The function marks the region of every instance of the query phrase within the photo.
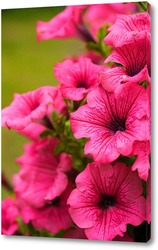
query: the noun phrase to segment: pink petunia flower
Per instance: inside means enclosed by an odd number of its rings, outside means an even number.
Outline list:
[[[20,214],[25,224],[26,223],[27,224],[31,222],[34,227],[39,230],[44,229],[53,234],[57,233],[61,230],[65,230],[69,228],[72,224],[72,220],[69,214],[68,209],[67,200],[69,195],[73,188],[73,184],[69,183],[66,188],[60,195],[49,201],[46,201],[44,205],[42,207],[38,208],[35,207],[31,205],[22,198],[20,193],[16,191],[17,201],[17,205],[19,208]],[[61,184],[62,186],[62,181]]]
[[[37,39],[38,41],[43,40],[63,38],[68,38],[75,37],[80,38],[86,41],[94,41],[93,37],[91,35],[84,24],[82,19],[83,11],[86,7],[86,5],[81,5],[79,6],[69,6],[65,8],[62,12],[58,14],[48,22],[39,21],[38,20],[36,29],[37,33]]]
[[[53,105],[53,100],[55,93],[55,87],[45,86],[33,91],[28,92],[23,94],[16,94],[15,93],[13,102],[7,107],[2,110],[2,126],[7,126],[8,128],[12,128],[16,130],[21,130],[25,128],[33,122],[41,122],[43,121],[45,126],[51,126],[50,122],[48,119],[44,119],[47,114],[50,105]]]
[[[150,150],[150,143],[151,142],[147,141],[142,142],[136,141],[133,146],[133,150],[131,154],[132,155],[136,155],[137,157],[133,165],[132,164],[132,169],[133,171],[137,170],[140,178],[144,180],[145,181],[147,181],[149,173],[150,167],[150,159],[149,159],[151,151]]]
[[[41,140],[38,140],[32,143],[26,144],[24,148],[25,152],[22,156],[17,159],[17,161],[22,167],[19,173],[14,176],[14,181],[15,191],[19,193],[24,200],[35,207],[42,207],[48,200],[48,202],[54,199],[59,196],[65,189],[68,183],[68,179],[65,173],[71,170],[72,164],[72,160],[71,156],[66,154],[67,153],[62,153],[56,156],[52,154],[59,140],[55,138],[45,138]]]
[[[72,60],[65,60],[65,61],[61,63],[57,63],[55,67],[54,68],[55,75],[57,79],[58,79],[60,83],[60,87],[63,98],[64,97],[68,99],[75,100],[82,100],[88,92],[98,85],[99,84],[98,77],[99,72],[102,70],[102,66],[97,65],[92,63],[90,59],[82,56],[78,59],[77,63]]]
[[[104,40],[106,43],[107,44],[112,46],[116,48],[116,47],[120,47],[123,45],[134,42],[140,38],[140,37],[145,36],[150,40],[151,27],[150,16],[147,12],[143,12],[145,13],[140,13],[132,15],[118,15],[115,23],[108,29],[109,33],[105,38]]]
[[[106,24],[113,24],[115,21],[118,13],[119,14],[126,14],[128,15],[134,13],[134,12],[136,9],[136,5],[131,3],[124,4],[122,3],[117,3],[113,4],[104,4],[90,5],[87,10],[84,16],[84,20],[89,24],[91,32],[95,37],[99,28]]]
[[[149,140],[150,134],[150,112],[148,96],[147,90],[142,86],[136,84],[130,85],[127,84],[122,87],[122,92],[118,94],[114,95],[113,93],[106,92],[101,86],[93,90],[88,94],[87,99],[87,104],[82,106],[75,112],[71,114],[71,127],[75,137],[77,139],[84,137],[89,139],[85,146],[84,151],[86,155],[91,154],[96,161],[107,163],[111,162],[118,158],[120,154],[127,156],[132,152],[133,148],[133,144],[136,140],[143,141]]]
[[[40,134],[46,129],[46,125],[51,128],[52,125],[49,122],[50,117],[52,112],[56,110],[59,114],[62,114],[66,116],[68,115],[68,111],[65,103],[61,95],[60,91],[58,87],[55,87],[53,91],[53,105],[49,105],[48,107],[48,111],[46,115],[43,120],[47,122],[46,123],[42,125],[41,123],[33,122],[23,129],[22,130],[18,130],[17,132],[29,138],[29,139],[36,140],[38,139]],[[47,124],[48,122],[48,126]]]
[[[15,203],[13,199],[9,197],[2,201],[2,226],[1,231],[2,229],[2,234],[7,235],[12,235],[16,232],[18,228],[18,224],[16,220],[16,219],[19,215],[19,213]]]
[[[76,177],[76,184],[77,188],[72,191],[68,199],[68,203],[70,206],[69,211],[72,218],[78,227],[85,229],[85,233],[88,239],[93,240],[112,240],[118,235],[123,237],[127,224],[131,224],[135,226],[140,225],[145,219],[145,199],[142,195],[143,190],[141,181],[136,172],[132,172],[131,169],[124,164],[119,162],[114,165],[115,166],[102,164],[95,162],[88,164],[85,170]]]
[[[102,84],[103,87],[108,91],[112,92],[116,90],[116,88],[118,92],[119,87],[124,83],[130,83],[134,82],[139,83],[146,81],[150,83],[151,69],[151,44],[150,39],[146,39],[146,35],[145,35],[131,43],[126,44],[120,47],[117,47],[109,56],[105,61],[105,63],[112,62],[118,63],[122,65],[124,67],[118,66],[120,67],[114,67],[107,69],[106,69],[101,73],[100,80]]]

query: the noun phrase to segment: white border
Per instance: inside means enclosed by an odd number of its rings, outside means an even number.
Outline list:
[[[152,137],[153,141],[152,146],[152,194],[152,208],[153,212],[152,221],[152,239],[148,244],[140,243],[135,243],[113,242],[92,241],[76,240],[54,239],[31,237],[14,237],[0,236],[0,243],[1,249],[5,249],[7,250],[12,249],[21,250],[30,249],[28,250],[36,249],[40,250],[47,249],[47,250],[52,249],[64,248],[79,250],[82,248],[87,249],[93,250],[97,248],[102,249],[109,249],[107,250],[115,249],[119,250],[136,248],[140,249],[144,249],[144,247],[149,247],[154,250],[157,248],[158,242],[158,192],[157,194],[158,186],[158,149],[157,145],[158,137],[158,67],[158,29],[158,5],[157,0],[149,0],[149,2],[152,6],[152,67],[152,128]],[[30,7],[62,6],[67,5],[87,4],[100,3],[108,3],[123,2],[118,0],[105,0],[101,1],[93,0],[53,0],[21,0],[23,1],[15,0],[1,0],[0,5],[1,9],[23,8]],[[129,2],[126,0],[124,0],[124,2]]]
[[[1,4],[1,9],[19,8],[35,7],[39,7],[56,6],[74,5],[88,4],[111,3],[121,2],[119,3],[126,2],[131,2],[127,0],[120,1],[122,0],[97,0],[75,0],[77,1],[71,0],[37,0],[39,1],[33,0],[21,0],[23,1],[15,0],[1,0],[0,6]],[[133,2],[139,2],[136,0],[130,1]],[[152,0],[151,0],[150,3],[154,1]],[[141,1],[143,0],[139,0]]]

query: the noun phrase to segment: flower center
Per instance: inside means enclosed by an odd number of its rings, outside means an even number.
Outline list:
[[[113,196],[102,194],[98,203],[99,208],[103,209],[101,210],[106,210],[107,209],[111,206],[114,206],[116,201],[115,202],[115,197]]]
[[[121,119],[117,117],[113,117],[113,118],[106,126],[109,130],[115,134],[117,131],[124,131],[126,130],[126,126],[125,125],[126,121],[125,119]]]
[[[57,197],[56,198],[51,201],[50,201],[49,205],[56,207],[58,207],[60,202],[60,199],[61,198]]]
[[[145,63],[139,66],[140,65],[135,65],[135,68],[132,64],[132,67],[130,67],[126,68],[126,69],[128,76],[132,76],[131,77],[136,75],[140,73],[142,69],[143,70],[144,69],[146,62],[145,60]],[[147,66],[149,76],[151,76],[151,72],[150,65],[148,65],[148,68]]]
[[[87,88],[87,86],[85,82],[84,81],[80,81],[78,82],[77,83],[77,88]]]

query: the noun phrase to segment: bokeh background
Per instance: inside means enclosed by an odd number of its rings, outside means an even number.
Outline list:
[[[57,63],[70,56],[75,56],[81,54],[84,49],[84,44],[76,39],[50,40],[37,42],[36,35],[36,24],[38,20],[48,21],[55,15],[64,9],[64,7],[47,7],[43,8],[10,9],[2,10],[2,83],[2,108],[9,105],[13,99],[13,93],[23,93],[45,85],[56,85],[58,81],[54,78],[53,67]],[[27,143],[28,139],[12,130],[8,130],[7,128],[2,128],[2,142],[1,146],[2,150],[2,169],[10,183],[11,183],[13,174],[19,171],[19,166],[16,162],[16,158],[20,156],[23,152],[23,144]],[[9,192],[2,188],[2,200],[6,195],[11,195]]]

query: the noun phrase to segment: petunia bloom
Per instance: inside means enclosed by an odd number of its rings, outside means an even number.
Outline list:
[[[52,92],[53,96],[53,105],[50,105],[49,104],[47,113],[43,119],[37,123],[38,122],[31,122],[28,126],[21,130],[18,130],[17,132],[33,140],[37,140],[42,132],[46,129],[46,126],[50,128],[52,126],[50,122],[49,122],[51,114],[53,111],[57,111],[60,114],[62,114],[66,116],[68,115],[68,111],[65,103],[61,95],[60,91],[58,87],[55,87]],[[41,124],[42,120],[44,120],[43,123],[42,122]],[[44,122],[45,120],[45,124]]]
[[[150,39],[151,25],[150,19],[150,15],[146,12],[142,12],[144,13],[140,13],[131,15],[118,15],[115,23],[108,29],[109,33],[105,38],[104,40],[107,44],[112,46],[116,48],[116,47],[120,47],[123,45],[128,44],[134,42],[140,38],[140,37],[145,36],[149,39]]]
[[[83,11],[86,7],[86,5],[81,5],[79,6],[67,6],[62,12],[58,14],[54,17],[48,22],[39,21],[38,20],[36,29],[37,33],[37,39],[38,41],[43,40],[63,38],[68,38],[75,37],[80,38],[86,41],[94,41],[93,37],[91,35],[85,26],[82,19]]]
[[[8,197],[2,201],[2,234],[7,235],[12,235],[16,232],[18,228],[18,224],[16,220],[16,219],[19,215],[18,208],[16,206],[15,202],[12,198]]]
[[[57,234],[60,230],[65,230],[69,228],[72,224],[72,220],[69,214],[68,209],[67,200],[73,188],[73,185],[69,182],[66,188],[60,195],[53,199],[45,202],[42,207],[38,208],[35,207],[31,205],[22,198],[20,192],[16,192],[17,200],[17,205],[19,209],[21,217],[22,217],[23,221],[27,224],[31,222],[35,229],[39,230],[44,229],[53,234]]]
[[[118,235],[123,237],[127,224],[131,224],[135,226],[140,225],[145,219],[145,199],[142,195],[143,190],[141,181],[136,172],[132,172],[131,169],[124,164],[117,162],[114,166],[102,164],[95,162],[88,164],[85,170],[76,177],[76,186],[77,188],[72,191],[68,199],[68,203],[70,206],[69,211],[72,218],[78,227],[85,229],[85,233],[88,239],[93,240],[112,240]]]
[[[93,90],[88,94],[87,99],[87,104],[82,106],[75,112],[71,114],[71,127],[75,137],[77,139],[84,137],[89,139],[86,144],[84,151],[86,155],[91,154],[95,160],[101,162],[108,163],[118,158],[120,154],[127,156],[132,152],[133,148],[133,144],[136,140],[143,141],[149,140],[150,134],[150,112],[148,96],[147,90],[142,86],[135,84],[131,85],[125,84],[122,89],[122,92],[116,95],[112,93],[106,92],[101,86]]]
[[[150,78],[151,76],[151,44],[150,39],[146,39],[146,36],[143,36],[137,40],[136,38],[134,42],[133,42],[116,48],[107,58],[104,63],[113,62],[120,64],[122,66],[111,67],[113,68],[106,69],[101,73],[100,80],[102,84],[103,87],[108,91],[112,92],[114,91],[124,83],[131,83],[135,82],[138,83],[142,83],[146,80],[149,84],[151,80]]]
[[[17,162],[21,165],[21,169],[19,173],[14,176],[14,181],[15,191],[19,193],[22,198],[31,205],[35,207],[42,207],[48,200],[48,202],[54,199],[59,196],[66,188],[68,183],[68,179],[66,173],[71,169],[72,165],[72,160],[71,156],[64,153],[54,156],[53,152],[58,143],[58,139],[54,138],[45,138],[41,140],[35,140],[37,141],[27,144],[24,148],[25,152],[22,156],[17,159]]]
[[[92,61],[88,58],[81,56],[79,58],[77,62],[75,62],[72,60],[65,60],[65,61],[61,63],[57,63],[54,68],[55,75],[57,79],[58,79],[60,83],[60,87],[63,98],[64,97],[68,99],[75,100],[82,100],[88,92],[98,85],[99,85],[99,73],[102,69],[102,66],[97,65],[91,62]]]
[[[122,66],[109,68],[104,70],[101,75],[100,80],[104,88],[108,91],[112,92],[116,90],[122,83],[133,82],[142,83],[146,80],[150,84],[151,70],[151,32],[150,17],[148,13],[140,13],[133,15],[118,15],[117,19],[114,25],[109,28],[109,34],[105,37],[105,42],[115,48],[113,52],[108,57],[104,63],[113,62],[118,64]]]
[[[40,122],[47,114],[50,105],[53,105],[53,100],[55,93],[55,87],[46,86],[44,87],[39,88],[36,90],[32,91],[22,94],[16,94],[15,93],[13,102],[7,107],[5,107],[2,111],[2,126],[7,126],[8,128],[12,128],[16,130],[21,130],[25,128],[33,122]],[[49,121],[45,121],[49,124],[45,125],[50,126]]]

